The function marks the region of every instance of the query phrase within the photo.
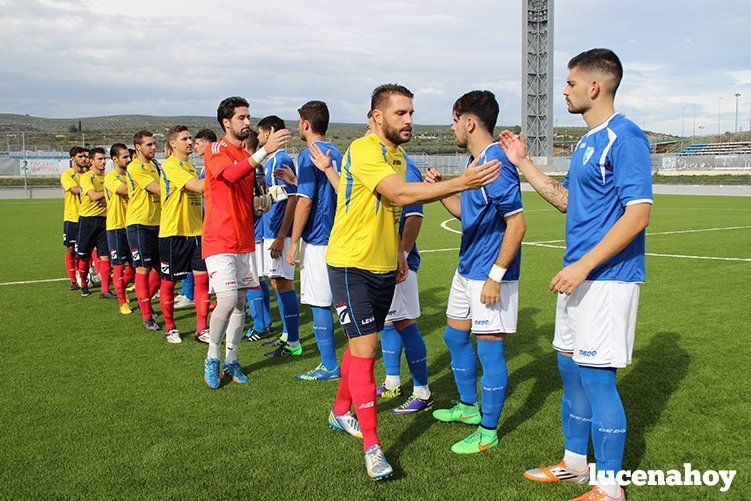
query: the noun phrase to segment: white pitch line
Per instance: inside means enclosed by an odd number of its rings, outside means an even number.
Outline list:
[[[41,283],[48,282],[54,282],[65,281],[69,280],[68,276],[63,278],[43,279],[24,281],[6,282],[0,283],[0,286],[20,285]]]
[[[656,236],[663,235],[682,234],[699,233],[708,232],[730,230],[747,229],[751,229],[751,226],[733,226],[729,227],[724,227],[706,228],[682,230],[678,230],[654,232],[649,232],[645,234],[648,236]],[[534,242],[528,244],[543,244],[541,243],[549,244],[566,242],[562,239],[557,240],[553,240]]]
[[[667,257],[688,259],[709,260],[733,261],[746,262],[751,262],[751,258],[743,258],[725,257],[703,256],[684,255],[676,254],[649,253],[646,253],[647,256],[660,257]]]

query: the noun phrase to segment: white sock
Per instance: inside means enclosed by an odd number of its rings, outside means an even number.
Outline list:
[[[296,342],[287,342],[287,344],[290,348],[294,348],[298,346],[301,343],[298,341],[294,341]]]
[[[606,493],[609,497],[617,499],[621,498],[622,494],[622,490],[620,486],[615,483],[611,484],[604,484],[598,481],[597,485],[602,491]]]
[[[580,454],[567,450],[565,450],[564,455],[564,461],[568,468],[577,472],[583,472],[587,470],[588,466],[587,460],[587,456]]]
[[[385,383],[384,383],[386,388],[389,389],[393,389],[401,385],[400,375],[386,375]]]
[[[208,352],[207,357],[213,359],[217,359],[220,357],[221,349],[221,345],[210,341],[209,344]]]
[[[245,296],[244,291],[242,291],[242,298],[239,291],[237,304],[229,320],[227,331],[225,359],[225,363],[228,364],[237,361],[237,349],[243,335],[244,317],[244,301]]]
[[[282,341],[287,342],[288,337],[288,333],[286,332],[282,332],[280,338]]]
[[[209,326],[210,338],[208,354],[208,358],[220,358],[221,346],[227,332],[231,316],[237,301],[236,294],[233,290],[228,292],[221,292],[217,294],[217,304],[211,316],[211,321]]]
[[[413,391],[413,395],[418,397],[422,399],[428,399],[431,395],[428,384],[423,386],[414,386]]]

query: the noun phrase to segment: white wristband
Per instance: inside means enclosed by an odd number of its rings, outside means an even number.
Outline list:
[[[267,154],[265,147],[262,147],[256,151],[252,156],[252,158],[255,162],[255,163],[260,165],[262,161],[266,158]]]
[[[501,283],[507,269],[500,266],[494,264],[491,269],[489,273],[488,277],[494,281]]]

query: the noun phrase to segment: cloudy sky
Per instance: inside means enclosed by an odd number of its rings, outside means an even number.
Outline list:
[[[0,111],[57,118],[114,114],[213,115],[219,100],[231,94],[248,97],[254,117],[274,113],[286,118],[296,117],[295,109],[308,99],[323,99],[329,104],[334,122],[363,122],[372,88],[383,82],[402,82],[415,92],[416,123],[449,124],[451,104],[461,93],[478,88],[494,90],[501,104],[500,124],[520,124],[521,94],[521,0],[346,1],[138,0],[120,1],[0,0]],[[751,13],[745,1],[646,1],[558,0],[555,5],[555,118],[557,125],[581,125],[581,118],[567,114],[561,95],[569,57],[595,46],[612,48],[621,58],[626,70],[616,107],[647,129],[680,134],[684,111],[686,135],[692,133],[694,102],[697,130],[717,131],[719,108],[722,130],[734,130],[736,92],[740,92],[740,126],[748,130],[751,101]]]

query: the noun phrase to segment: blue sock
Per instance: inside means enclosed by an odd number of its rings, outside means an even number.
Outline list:
[[[400,376],[400,372],[402,345],[402,341],[401,337],[393,325],[385,325],[381,335],[381,343],[385,372],[387,376]]]
[[[328,371],[332,371],[338,368],[334,336],[334,322],[333,315],[329,307],[318,307],[312,306],[313,322],[313,330],[317,346],[321,356],[321,361]]]
[[[284,304],[281,298],[281,294],[275,290],[277,301],[277,305],[280,317],[282,324],[282,332],[284,333],[288,332],[287,327],[284,308]]]
[[[266,325],[263,313],[263,293],[261,289],[248,289],[246,296],[249,307],[253,320],[253,330],[260,333],[265,332],[267,326]]]
[[[182,287],[181,291],[182,295],[192,301],[194,300],[194,281],[193,274],[189,273],[186,278],[182,280]]]
[[[260,286],[262,291],[263,297],[263,308],[262,312],[264,319],[264,323],[267,327],[271,325],[270,300],[270,290],[267,281],[263,280],[264,281],[260,281]]]
[[[292,290],[279,294],[284,311],[283,314],[285,323],[286,331],[288,334],[287,343],[295,343],[299,341],[299,306],[295,290]]]
[[[617,472],[622,469],[622,462],[625,445],[627,424],[625,412],[616,385],[616,369],[610,368],[593,368],[580,366],[581,380],[592,410],[591,431],[598,471]]]
[[[428,382],[427,349],[424,340],[417,324],[414,323],[398,332],[402,342],[403,342],[407,361],[413,381],[413,386],[426,386]]]
[[[476,360],[474,348],[471,343],[469,338],[470,332],[456,329],[447,326],[444,333],[444,340],[449,350],[451,357],[451,367],[460,397],[461,402],[467,405],[473,405],[477,403],[476,372]]]
[[[589,400],[582,385],[580,367],[570,358],[558,352],[558,367],[563,387],[563,393],[561,411],[562,426],[565,439],[565,448],[569,451],[586,456],[588,452],[588,447],[591,430],[592,413]]]
[[[482,408],[482,416],[481,427],[496,430],[505,400],[508,379],[503,340],[494,341],[478,340],[477,345],[478,355],[482,364],[483,374],[481,378]]]

